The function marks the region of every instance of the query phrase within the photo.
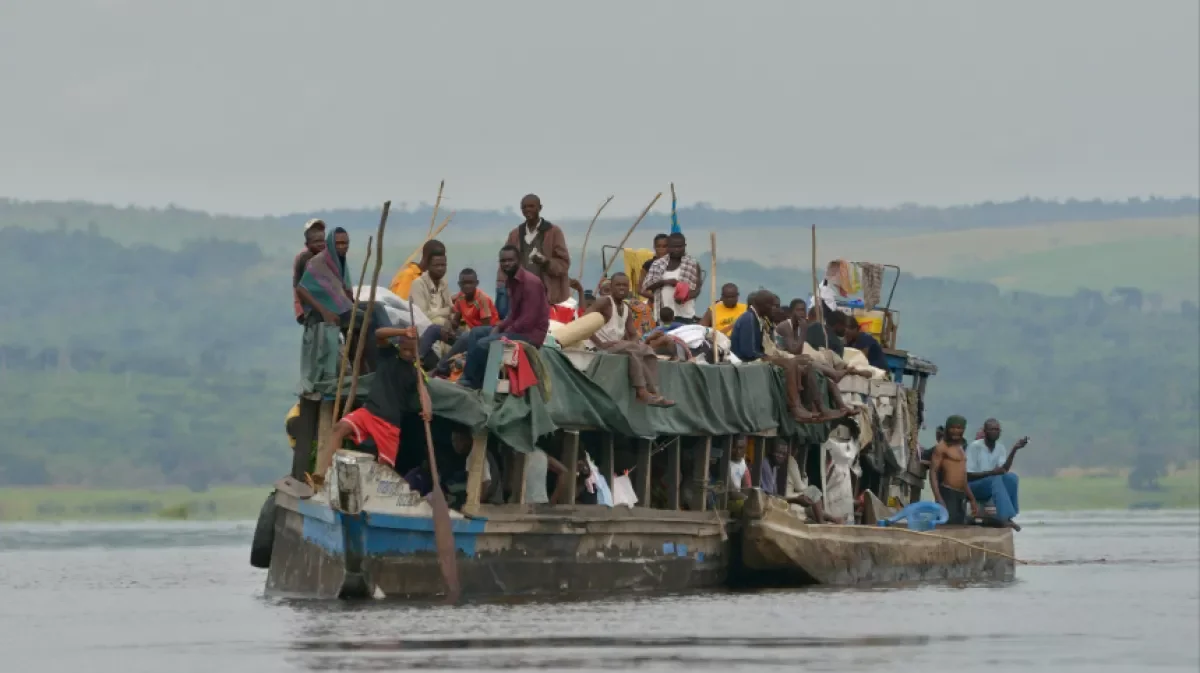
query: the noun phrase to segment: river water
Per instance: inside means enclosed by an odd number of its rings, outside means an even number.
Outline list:
[[[1018,557],[1051,564],[1020,566],[1016,583],[895,589],[774,591],[746,594],[714,593],[589,601],[416,608],[384,603],[338,604],[263,598],[264,573],[247,565],[252,523],[0,525],[0,671],[213,672],[455,670],[663,670],[976,671],[1200,671],[1200,512],[1026,514],[1017,542]]]

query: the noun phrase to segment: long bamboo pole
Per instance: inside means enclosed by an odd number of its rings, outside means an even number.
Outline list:
[[[610,195],[598,208],[586,231],[584,240],[580,255],[580,263],[577,277],[577,281],[582,285],[583,276],[586,259],[586,253],[591,233],[596,222],[602,212],[610,202],[614,199],[615,195]]]
[[[362,358],[368,336],[368,328],[372,319],[376,295],[376,289],[383,259],[383,237],[390,209],[390,200],[383,204],[380,222],[375,240],[376,248],[376,257],[370,289],[367,309],[361,327],[353,364],[351,385],[346,404],[351,404],[355,398],[357,390]]]
[[[617,246],[618,250],[622,249],[633,232],[663,194],[659,192],[646,207],[635,221]],[[608,273],[616,259],[615,255],[608,263],[603,270],[602,275],[602,279],[608,277]]]
[[[714,317],[713,323],[711,327],[712,331],[712,353],[711,360],[714,365],[720,362],[717,344],[717,327],[715,317],[715,307],[718,299],[717,290],[717,277],[716,273],[717,257],[716,253],[717,247],[715,232],[710,232],[711,259],[710,282],[711,304]]]
[[[437,195],[433,209],[427,238],[434,238],[434,229],[441,201],[442,200],[445,181],[444,179],[440,182]]]
[[[452,211],[442,222],[425,240],[422,245],[417,247],[405,260],[401,267],[402,268],[413,261],[422,251],[425,243],[439,235],[448,225],[452,220],[457,211]]]
[[[335,398],[332,410],[332,423],[336,424],[341,418],[341,392],[347,365],[350,360],[348,352],[350,340],[347,338],[347,349],[342,349],[339,359],[339,371],[335,393]],[[358,297],[358,288],[362,287],[369,260],[371,259],[373,237],[369,237],[366,253],[360,273],[358,285],[350,290],[353,296],[353,305],[356,309]],[[353,336],[357,314],[357,310],[352,311],[347,331],[347,335]]]

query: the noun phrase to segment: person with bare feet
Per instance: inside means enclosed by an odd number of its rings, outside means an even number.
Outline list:
[[[809,485],[800,472],[798,465],[790,455],[789,446],[782,442],[776,442],[771,452],[766,455],[761,468],[760,487],[765,494],[781,497],[789,503],[808,510],[812,515],[812,520],[819,523],[843,523],[842,519],[828,515],[824,510],[821,500],[822,496],[819,488]],[[785,493],[781,495],[779,491],[781,475],[779,471],[784,469]]]
[[[592,335],[590,342],[599,350],[616,355],[625,355],[628,360],[628,375],[638,401],[654,407],[671,407],[676,403],[663,397],[658,393],[658,360],[653,348],[637,338],[633,313],[625,301],[630,291],[629,278],[623,273],[617,273],[612,277],[609,295],[597,299],[587,313],[597,313],[605,319],[605,324]]]
[[[978,514],[980,510],[968,483],[967,458],[963,436],[967,422],[964,417],[956,415],[946,421],[944,438],[934,447],[930,473],[932,477],[930,481],[935,500],[946,508],[949,515],[948,523],[952,525],[964,525],[968,523],[966,505],[969,500],[973,512]]]

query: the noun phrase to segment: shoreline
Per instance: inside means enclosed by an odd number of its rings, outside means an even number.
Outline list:
[[[28,487],[0,487],[0,522],[19,523],[177,521],[223,521],[254,520],[272,485],[255,486],[218,486],[202,492],[193,492],[184,487],[153,489],[98,489],[42,486]],[[1200,509],[1200,474],[1193,468],[1161,478],[1162,491],[1130,491],[1120,476],[1026,477],[1021,479],[1020,504],[1025,511],[1116,511],[1191,510]],[[928,500],[931,496],[928,487],[922,494]]]

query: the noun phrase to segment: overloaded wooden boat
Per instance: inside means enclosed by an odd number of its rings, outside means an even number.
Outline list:
[[[492,346],[483,390],[475,392],[439,379],[428,383],[436,422],[470,428],[475,441],[465,462],[468,476],[462,509],[451,514],[460,583],[467,600],[517,595],[570,596],[618,592],[668,592],[736,585],[800,586],[814,584],[844,585],[953,580],[1007,580],[1013,577],[1011,532],[1006,529],[938,528],[934,536],[868,525],[821,525],[802,523],[783,502],[755,490],[735,518],[728,513],[729,448],[735,436],[751,437],[750,469],[756,488],[761,460],[781,443],[807,468],[829,434],[826,424],[796,424],[788,413],[782,372],[767,364],[660,363],[661,392],[678,403],[669,410],[634,404],[623,356],[557,349],[550,344],[535,352],[540,383],[520,396],[508,393],[505,371],[514,346],[497,343]],[[327,336],[306,333],[304,386],[293,468],[264,507],[252,553],[253,564],[268,568],[267,592],[328,598],[383,597],[417,600],[440,598],[446,591],[437,556],[431,507],[392,468],[377,463],[373,454],[342,450],[317,456],[317,471],[328,477],[316,493],[303,481],[313,440],[329,434],[336,373]],[[839,385],[845,399],[864,405],[860,487],[884,503],[900,506],[919,497],[924,477],[916,443],[917,420],[926,381],[937,369],[901,351],[888,350],[894,382],[845,377]],[[539,447],[571,467],[586,453],[611,485],[615,476],[629,474],[637,499],[636,506],[536,505],[525,502],[524,457]],[[488,451],[506,470],[505,504],[482,503],[480,476]],[[424,455],[424,431],[419,419],[401,428],[400,457]],[[578,485],[572,478],[564,486],[564,502],[574,503]],[[357,388],[364,398],[372,382],[367,374]]]

